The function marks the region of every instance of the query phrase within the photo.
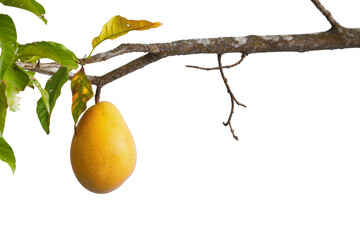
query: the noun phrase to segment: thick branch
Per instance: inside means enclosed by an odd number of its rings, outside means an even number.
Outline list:
[[[111,51],[95,55],[89,59],[88,63],[92,63],[106,60],[113,57],[126,53],[135,52],[142,52],[149,53],[95,80],[94,84],[99,81],[104,85],[116,79],[161,59],[170,56],[212,53],[216,54],[235,53],[244,53],[248,54],[253,53],[280,52],[302,52],[322,50],[328,50],[350,48],[360,48],[360,29],[350,29],[342,28],[344,31],[335,31],[334,29],[324,32],[308,34],[286,35],[279,35],[259,36],[253,35],[242,37],[231,37],[200,39],[191,39],[165,43],[143,44],[123,44]]]
[[[126,53],[139,52],[148,53],[143,56],[136,59],[127,64],[116,69],[102,76],[90,76],[89,78],[94,85],[104,85],[152,63],[169,56],[199,54],[208,54],[243,53],[247,54],[256,53],[279,52],[302,52],[322,50],[328,50],[350,48],[360,48],[360,29],[356,28],[349,29],[339,26],[342,31],[333,28],[325,32],[306,34],[278,35],[272,35],[262,36],[252,35],[240,37],[227,37],[213,38],[193,39],[183,40],[165,43],[141,44],[123,44],[113,50],[95,55],[89,58],[86,62],[88,64],[107,60]],[[20,63],[24,68],[38,72],[47,74],[51,74],[55,72],[58,65],[54,64],[42,65],[24,63]]]
[[[300,52],[352,48],[360,48],[360,28],[354,28],[349,29],[341,26],[334,18],[331,14],[320,2],[320,0],[311,0],[320,12],[324,15],[331,25],[331,29],[325,32],[306,34],[280,35],[275,35],[261,36],[251,35],[243,37],[227,37],[213,38],[193,39],[183,40],[166,43],[140,44],[123,44],[112,50],[94,55],[87,59],[82,59],[83,63],[89,64],[104,61],[109,59],[126,53],[139,52],[147,53],[145,55],[130,62],[102,76],[89,76],[90,81],[94,84],[101,87],[113,81],[145,66],[168,56],[198,54],[213,53],[219,56],[226,53],[243,53],[243,56],[253,53],[280,52]],[[26,69],[49,75],[53,74],[59,66],[57,63],[41,64],[18,63]],[[68,77],[72,78],[73,74]]]

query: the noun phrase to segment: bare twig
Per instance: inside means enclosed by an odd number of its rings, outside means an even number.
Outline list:
[[[335,20],[331,13],[321,4],[319,0],[311,0],[313,3],[318,9],[326,18],[329,22],[331,24],[332,28],[337,29],[341,27],[339,23]]]
[[[238,138],[235,134],[233,127],[232,129],[231,121],[234,111],[234,107],[235,103],[238,105],[245,107],[247,107],[246,106],[238,101],[235,97],[226,78],[224,73],[221,59],[222,55],[220,54],[218,54],[218,63],[219,67],[218,69],[220,70],[221,76],[227,89],[227,91],[230,97],[231,101],[231,109],[227,122],[223,122],[224,126],[229,126],[231,132],[234,138],[234,139],[238,140]],[[244,59],[246,55],[243,54],[242,60]]]
[[[220,68],[224,69],[228,69],[236,66],[240,64],[244,59],[247,55],[246,53],[243,53],[240,60],[239,61],[235,63],[230,65],[226,65],[221,67],[216,67],[208,68],[202,67],[191,65],[186,65],[186,67],[209,71],[214,70],[219,70]]]

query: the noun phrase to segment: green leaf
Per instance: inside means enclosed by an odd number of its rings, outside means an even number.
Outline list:
[[[17,90],[22,91],[24,90],[26,86],[28,86],[30,79],[29,73],[28,73],[21,67],[15,64],[11,64],[7,71],[6,72],[4,78],[4,80],[7,86],[10,85],[17,89]]]
[[[50,132],[49,125],[50,127],[50,118],[57,99],[60,96],[62,87],[68,80],[69,76],[68,75],[68,71],[66,68],[62,67],[48,80],[46,84],[45,89],[49,94],[49,103],[50,111],[47,111],[47,108],[43,100],[40,98],[37,103],[37,108],[36,110],[41,124],[46,133],[49,134]]]
[[[153,23],[145,20],[129,20],[125,18],[118,15],[110,19],[103,27],[99,36],[94,38],[92,42],[92,45],[93,49],[106,39],[114,39],[120,36],[128,33],[129,31],[136,30],[140,31],[158,27],[162,25],[161,23],[157,22]]]
[[[1,52],[0,61],[0,81],[3,80],[5,73],[13,61],[17,48],[18,44],[17,43],[17,38],[16,29],[14,24],[12,20],[8,15],[0,14],[0,46],[2,50]]]
[[[7,101],[5,93],[6,87],[4,84],[5,83],[0,82],[0,137],[4,136],[3,135],[3,131],[5,126],[5,122],[7,111],[7,106],[8,108]]]
[[[75,126],[82,112],[86,111],[86,103],[94,96],[90,80],[87,77],[84,71],[84,70],[83,66],[74,76],[72,80],[71,81],[71,88],[73,97],[72,98],[72,113],[75,124]]]
[[[4,78],[4,82],[6,86],[6,95],[8,106],[9,106],[11,111],[15,111],[19,110],[19,103],[20,99],[21,98],[16,95],[21,91],[23,91],[30,81],[30,77],[28,73],[23,69],[15,64],[11,64],[11,65],[6,72]]]
[[[9,165],[13,173],[14,173],[16,166],[16,162],[14,154],[12,149],[8,143],[7,143],[3,137],[3,132],[5,124],[6,112],[7,106],[7,102],[5,94],[6,87],[4,83],[0,82],[0,159],[5,162]]]
[[[13,173],[15,172],[16,166],[16,161],[14,153],[11,147],[5,140],[2,136],[0,139],[0,159],[5,162],[9,165]]]
[[[47,41],[43,41],[41,42],[37,42],[24,45],[20,46],[15,59],[19,59],[22,61],[36,61],[42,58],[47,58],[51,59],[70,70],[73,70],[78,68],[77,60],[78,60],[75,54],[63,45],[58,43]]]
[[[47,20],[44,18],[45,10],[43,6],[39,3],[34,0],[0,0],[0,4],[1,3],[4,5],[18,8],[23,9],[29,11],[33,13],[37,16],[46,24],[47,24]]]

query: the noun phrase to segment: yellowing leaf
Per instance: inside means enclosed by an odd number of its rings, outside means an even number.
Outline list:
[[[130,31],[132,30],[136,30],[140,31],[158,27],[162,25],[159,21],[154,23],[144,20],[129,20],[125,18],[118,15],[110,19],[103,27],[101,32],[99,36],[94,38],[92,42],[92,45],[93,49],[106,39],[114,39],[122,35],[126,34]]]
[[[91,83],[90,81],[85,74],[83,66],[74,76],[72,80],[71,81],[71,88],[73,97],[72,98],[72,113],[75,124],[75,126],[82,112],[86,110],[86,104],[94,95],[92,89]]]

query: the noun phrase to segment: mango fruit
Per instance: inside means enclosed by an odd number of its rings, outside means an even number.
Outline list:
[[[113,191],[123,184],[126,179],[133,173],[136,163],[136,149],[133,137],[122,116],[118,109],[112,103],[103,101],[96,104],[91,107],[84,113],[76,127],[74,135],[72,140],[70,153],[72,169],[76,177],[83,187],[94,193],[107,193]]]

